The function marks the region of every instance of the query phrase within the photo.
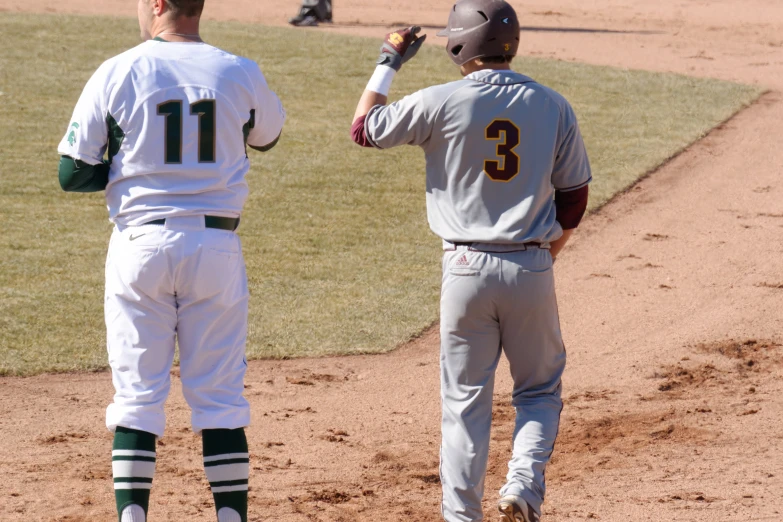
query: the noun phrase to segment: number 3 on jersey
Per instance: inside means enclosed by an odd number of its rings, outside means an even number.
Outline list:
[[[503,160],[485,160],[484,165],[484,171],[490,179],[494,181],[505,182],[509,181],[519,174],[520,166],[520,157],[513,151],[520,144],[520,130],[511,120],[499,119],[493,121],[485,130],[485,138],[490,141],[495,141],[500,140],[496,147],[496,155]]]
[[[164,159],[166,164],[182,164],[183,129],[182,100],[171,100],[157,105],[157,114],[165,117]],[[190,104],[190,115],[198,115],[198,163],[215,163],[216,135],[216,102],[212,99],[198,101]]]

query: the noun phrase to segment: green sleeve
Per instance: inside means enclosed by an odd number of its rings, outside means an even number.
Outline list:
[[[96,192],[104,190],[108,184],[109,168],[109,164],[105,162],[95,165],[91,165],[65,155],[61,157],[59,165],[59,181],[63,190],[69,192]]]

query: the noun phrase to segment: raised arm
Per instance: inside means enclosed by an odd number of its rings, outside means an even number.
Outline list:
[[[365,119],[372,108],[379,105],[385,106],[388,101],[388,93],[395,75],[404,63],[414,57],[426,39],[426,35],[417,36],[421,29],[417,26],[413,26],[406,29],[402,29],[387,35],[382,46],[376,69],[359,101],[354,116],[351,132],[353,140],[360,145],[368,147],[372,146],[365,136]]]

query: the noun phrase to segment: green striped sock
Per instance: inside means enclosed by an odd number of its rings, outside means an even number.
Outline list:
[[[247,441],[244,429],[240,428],[235,430],[221,429],[203,430],[202,435],[204,462],[206,474],[212,490],[219,519],[232,520],[247,522],[248,483],[249,473],[249,457]]]
[[[119,518],[127,506],[134,504],[140,505],[146,515],[148,508],[156,461],[155,444],[156,439],[154,434],[122,427],[116,427],[112,453],[112,464],[116,504]]]

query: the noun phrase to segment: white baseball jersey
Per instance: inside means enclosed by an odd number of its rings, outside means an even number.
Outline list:
[[[107,151],[111,165],[106,194],[110,220],[121,225],[139,225],[151,220],[175,216],[208,215],[239,217],[249,190],[244,176],[250,168],[245,144],[259,147],[269,145],[279,137],[285,118],[285,112],[277,96],[271,91],[255,61],[233,55],[204,43],[180,43],[150,40],[105,62],[89,80],[78,102],[68,129],[58,148],[60,153],[93,165],[100,163]]]
[[[555,91],[513,71],[484,70],[469,75],[458,81],[425,89],[392,104],[373,108],[366,118],[365,135],[375,147],[386,148],[406,144],[421,146],[426,156],[428,218],[432,230],[446,241],[511,244],[530,242],[550,243],[562,236],[562,229],[556,220],[554,190],[576,190],[591,182],[591,169],[575,115],[568,101]]]

